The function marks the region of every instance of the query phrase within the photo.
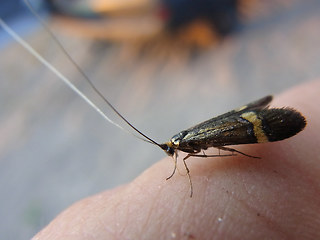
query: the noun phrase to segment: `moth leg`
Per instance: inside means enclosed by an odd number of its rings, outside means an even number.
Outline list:
[[[194,153],[191,153],[187,154],[187,156],[183,158],[183,162],[186,170],[189,181],[190,187],[190,197],[192,197],[193,193],[193,187],[191,178],[190,173],[190,171],[186,163],[186,160],[190,157],[192,156],[197,157],[207,158],[208,157],[219,157],[232,156],[232,154],[218,155],[206,155],[205,153],[201,154]]]
[[[190,173],[190,171],[186,163],[186,158],[183,158],[183,163],[185,167],[189,181],[190,187],[190,199],[193,195],[193,187],[191,178]]]
[[[174,154],[173,161],[174,159],[174,169],[172,173],[169,177],[166,178],[166,180],[169,180],[171,178],[173,178],[171,177],[175,174],[177,167],[177,155],[178,155],[176,151]]]
[[[210,157],[224,157],[233,156],[233,154],[227,154],[221,155],[219,152],[219,155],[212,155],[200,154],[190,153],[182,160],[186,161],[185,160],[192,156],[195,157],[207,158]]]
[[[260,157],[249,155],[245,153],[244,153],[232,148],[226,147],[220,146],[222,147],[218,147],[216,148],[226,151],[228,151],[233,153],[235,153],[233,152],[238,153],[245,156],[253,158],[257,158],[260,159]]]
[[[183,159],[183,161],[188,177],[190,185],[190,197],[192,197],[193,193],[193,187],[190,175],[189,171],[190,172],[185,161],[185,159]],[[171,175],[165,179],[168,180],[173,177],[173,176],[175,173],[177,169],[177,161],[178,155],[176,151],[173,158],[174,160],[174,169]],[[179,169],[178,170],[179,172]]]
[[[205,154],[190,153],[185,157],[183,158],[183,162],[186,170],[189,181],[190,187],[190,197],[194,196],[193,195],[193,187],[191,178],[190,173],[190,171],[186,163],[186,160],[190,157],[192,156],[197,157],[201,157],[205,158],[210,157],[217,157],[232,156],[232,154],[218,155],[207,155],[204,153]]]

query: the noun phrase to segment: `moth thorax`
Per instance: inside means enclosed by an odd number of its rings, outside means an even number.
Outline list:
[[[177,148],[179,146],[180,142],[184,137],[187,133],[187,131],[183,131],[173,136],[170,140],[171,144],[172,142],[173,147]]]

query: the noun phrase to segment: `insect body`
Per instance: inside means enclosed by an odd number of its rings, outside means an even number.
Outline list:
[[[279,141],[291,137],[303,130],[306,124],[306,120],[300,113],[293,109],[289,108],[268,108],[268,104],[272,101],[272,96],[266,96],[266,97],[246,105],[236,110],[234,110],[196,125],[173,136],[170,141],[160,145],[163,150],[170,156],[174,157],[175,161],[175,167],[173,172],[168,179],[174,175],[176,169],[177,151],[182,151],[189,154],[183,160],[189,178],[191,189],[191,197],[192,195],[192,184],[187,166],[185,160],[191,156],[198,157],[230,156],[231,155],[207,155],[198,153],[208,148],[213,147],[233,153],[236,152],[249,157],[258,158],[224,146],[231,145],[247,144]]]
[[[272,101],[272,96],[267,96],[257,101],[249,104],[242,107],[237,110],[233,110],[229,112],[196,125],[173,136],[169,142],[161,145],[169,155],[173,155],[174,152],[178,150],[192,154],[197,153],[210,147],[215,147],[220,148],[227,145],[232,145],[256,143],[270,142],[282,140],[293,136],[302,130],[306,124],[305,118],[298,112],[290,108],[273,108],[269,109],[268,104]]]
[[[289,108],[268,108],[268,104],[272,101],[272,96],[268,96],[237,109],[206,121],[194,126],[175,135],[166,143],[160,144],[140,131],[135,127],[121,114],[112,105],[99,91],[66,51],[61,44],[46,25],[40,20],[40,21],[51,35],[62,51],[78,69],[93,89],[118,116],[140,136],[135,135],[136,137],[159,147],[175,160],[175,166],[173,172],[167,179],[170,179],[175,173],[177,166],[178,151],[186,152],[187,156],[183,158],[183,162],[186,169],[190,184],[191,192],[190,197],[193,193],[193,189],[188,167],[185,160],[191,156],[198,157],[218,157],[230,156],[237,153],[250,157],[258,158],[241,152],[237,150],[226,146],[231,145],[270,142],[282,140],[293,136],[305,128],[306,122],[305,118],[296,110]],[[81,97],[109,122],[123,130],[121,126],[111,120],[89,99],[63,75],[49,63],[27,43],[22,39],[0,18],[0,25],[18,42],[35,57],[45,65],[52,71],[76,93]],[[213,147],[223,150],[228,151],[232,154],[216,155],[198,154],[205,149]],[[34,12],[35,16],[40,17]]]

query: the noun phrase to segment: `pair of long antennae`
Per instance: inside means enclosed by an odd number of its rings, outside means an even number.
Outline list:
[[[40,23],[50,35],[65,55],[76,68],[79,72],[85,79],[97,95],[130,127],[140,135],[137,135],[129,131],[113,121],[99,108],[81,91],[66,77],[58,70],[44,58],[32,47],[25,41],[12,29],[5,23],[0,16],[0,24],[2,28],[30,53],[48,68],[70,88],[76,93],[98,112],[102,117],[115,126],[128,133],[144,141],[158,146],[161,148],[160,144],[155,141],[140,131],[129,122],[122,114],[117,111],[114,107],[103,95],[95,86],[91,80],[68,53],[61,43],[50,29],[48,26],[34,9],[28,0],[23,0],[29,9],[38,20]]]

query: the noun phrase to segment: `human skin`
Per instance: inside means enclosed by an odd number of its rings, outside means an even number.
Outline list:
[[[235,146],[236,149],[254,156],[260,156],[261,159],[249,158],[241,155],[219,158],[188,158],[187,163],[190,171],[194,189],[193,198],[189,197],[190,192],[187,176],[176,174],[169,180],[165,180],[173,169],[172,159],[168,157],[160,161],[145,171],[133,181],[115,189],[103,192],[79,201],[60,214],[46,227],[33,238],[36,239],[195,239],[306,239],[320,239],[320,106],[320,81],[313,81],[292,89],[275,98],[271,106],[276,107],[290,106],[300,111],[306,118],[308,123],[304,131],[289,139],[279,142],[260,144]],[[205,153],[217,153],[214,149],[210,150]],[[178,167],[183,170],[182,163]]]

